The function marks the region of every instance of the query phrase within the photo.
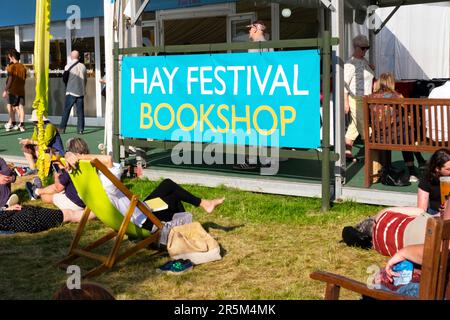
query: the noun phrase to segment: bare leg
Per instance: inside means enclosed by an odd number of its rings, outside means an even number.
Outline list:
[[[347,157],[352,157],[352,149],[354,141],[346,138],[345,140],[346,146],[346,151],[345,153]]]
[[[33,155],[30,153],[28,153],[24,152],[24,155],[27,161],[30,168],[31,169],[33,170],[36,169],[35,162]]]
[[[24,107],[23,105],[19,105],[18,107],[19,121],[20,123],[24,123],[25,117]]]
[[[200,207],[202,207],[207,213],[211,213],[215,208],[223,203],[225,199],[225,197],[221,197],[223,198],[219,198],[210,200],[205,199],[201,199]]]
[[[76,210],[64,209],[63,211],[62,209],[63,215],[63,222],[72,222],[76,223],[80,222],[84,212],[84,210]],[[88,220],[94,219],[96,217],[95,216],[91,211],[88,218]]]
[[[9,116],[9,120],[8,121],[9,124],[12,124],[12,122],[15,122],[15,111],[13,107],[12,108],[11,104],[7,104],[7,108]]]
[[[40,195],[41,199],[44,203],[53,204],[53,194],[44,194]]]

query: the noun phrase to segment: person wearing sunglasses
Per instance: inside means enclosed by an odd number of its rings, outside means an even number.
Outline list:
[[[344,101],[345,113],[349,114],[350,120],[345,136],[346,148],[346,159],[350,162],[356,162],[357,160],[352,153],[352,147],[359,134],[364,141],[364,122],[362,102],[363,96],[368,95],[372,93],[373,81],[375,75],[373,66],[365,59],[365,55],[370,48],[368,38],[363,35],[358,35],[352,40],[354,50],[353,54],[344,65]]]

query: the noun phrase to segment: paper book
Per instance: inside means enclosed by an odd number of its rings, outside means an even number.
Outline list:
[[[145,201],[145,202],[150,208],[154,212],[161,211],[167,209],[168,209],[168,205],[160,198],[158,197]]]

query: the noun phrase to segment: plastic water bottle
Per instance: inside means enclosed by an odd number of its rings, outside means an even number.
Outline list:
[[[413,271],[413,263],[407,260],[405,260],[395,265],[394,264],[393,271],[399,273],[399,276],[393,277],[394,284],[395,286],[408,284],[412,279]]]

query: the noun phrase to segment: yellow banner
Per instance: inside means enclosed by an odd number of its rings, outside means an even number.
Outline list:
[[[38,121],[38,135],[39,155],[37,165],[39,169],[39,176],[43,182],[46,175],[44,162],[45,160],[45,151],[46,147],[44,142],[43,117],[48,111],[48,89],[49,67],[50,28],[50,12],[51,0],[36,0],[35,40],[34,51],[34,68],[36,84],[36,95],[32,108],[37,109]]]

